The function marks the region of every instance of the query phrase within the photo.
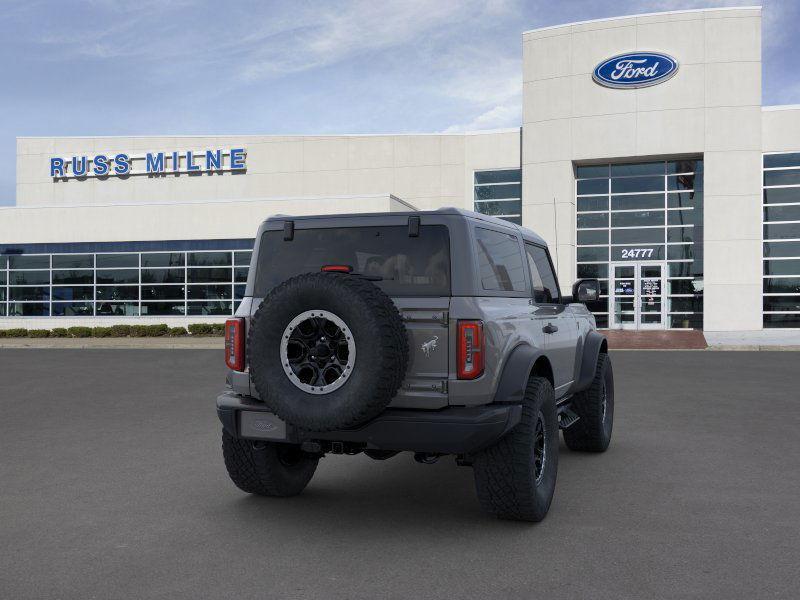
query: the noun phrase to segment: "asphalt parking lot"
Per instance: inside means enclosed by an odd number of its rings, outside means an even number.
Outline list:
[[[0,421],[0,598],[327,598],[614,598],[797,598],[800,557],[800,354],[793,352],[617,352],[612,355],[618,387],[614,439],[608,453],[588,456],[569,453],[563,445],[554,505],[545,521],[537,525],[500,521],[481,514],[473,489],[472,472],[447,458],[434,465],[417,465],[408,453],[380,463],[364,457],[325,457],[305,494],[293,499],[255,498],[241,493],[226,479],[213,400],[224,380],[220,351],[146,350],[0,350],[2,417]]]

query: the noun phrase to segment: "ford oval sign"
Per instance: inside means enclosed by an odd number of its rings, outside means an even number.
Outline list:
[[[668,55],[654,52],[635,52],[618,55],[610,58],[601,63],[594,69],[593,76],[594,81],[603,86],[613,88],[638,88],[650,86],[663,82],[675,75],[678,69],[678,62]]]

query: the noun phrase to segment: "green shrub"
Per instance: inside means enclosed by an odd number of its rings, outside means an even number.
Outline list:
[[[28,330],[28,337],[33,338],[45,338],[50,337],[50,331],[45,329],[41,329],[37,330]]]
[[[105,327],[100,326],[92,328],[92,337],[99,338],[104,338],[112,336],[112,332],[111,327]]]
[[[23,337],[27,337],[28,333],[28,330],[24,328],[13,328],[5,330],[5,337],[16,338]]]
[[[131,325],[130,328],[130,337],[147,337],[147,326],[143,325]]]
[[[224,323],[216,323],[212,324],[212,333],[213,335],[222,336],[224,335],[225,325]]]
[[[4,330],[0,329],[0,338],[2,338],[6,337],[6,330]]]
[[[112,337],[127,337],[131,335],[131,325],[121,324],[117,324],[110,327]]]
[[[55,328],[50,331],[50,337],[55,337],[62,338],[69,337],[68,329],[64,328]]]
[[[188,335],[187,329],[183,327],[170,327],[167,335],[173,337],[184,336]]]
[[[92,328],[84,326],[74,326],[67,329],[69,335],[74,338],[87,338],[92,336]]]
[[[213,335],[213,325],[206,323],[195,323],[188,326],[188,330],[191,335]]]
[[[147,325],[147,337],[159,337],[167,335],[169,332],[169,327],[165,324],[159,324],[155,325]]]

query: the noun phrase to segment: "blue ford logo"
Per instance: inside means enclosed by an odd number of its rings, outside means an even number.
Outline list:
[[[593,78],[598,84],[612,88],[637,88],[655,85],[672,77],[678,71],[678,62],[673,58],[665,54],[652,52],[636,52],[618,55],[608,59],[601,63],[594,69]]]

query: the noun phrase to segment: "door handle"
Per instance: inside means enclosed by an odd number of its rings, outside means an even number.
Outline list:
[[[558,327],[552,324],[553,323],[548,323],[544,328],[543,326],[542,331],[546,334],[550,334],[554,333],[558,331]]]

